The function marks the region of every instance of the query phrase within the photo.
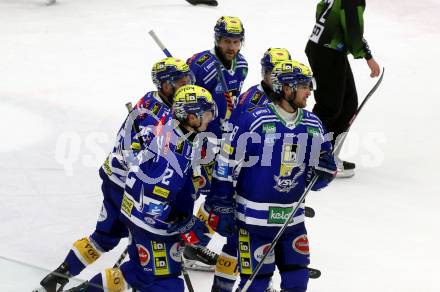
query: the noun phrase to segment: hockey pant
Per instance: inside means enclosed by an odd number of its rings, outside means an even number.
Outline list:
[[[276,265],[281,275],[281,288],[283,291],[296,292],[303,292],[307,290],[308,279],[308,272],[307,267],[310,262],[309,257],[309,247],[306,230],[303,223],[297,225],[294,229],[290,229],[289,233],[282,236],[281,237],[271,254],[269,254],[259,272],[249,288],[249,291],[262,292],[268,287]],[[242,288],[258,264],[266,250],[268,249],[274,237],[266,235],[262,233],[250,233],[245,229],[241,228],[238,232],[239,262],[240,280],[239,288]]]
[[[104,179],[101,187],[104,198],[100,214],[99,215],[95,230],[90,236],[78,240],[74,243],[65,260],[68,265],[70,274],[74,276],[78,275],[84,268],[98,259],[102,253],[109,251],[115,247],[119,243],[120,239],[128,236],[128,231],[124,224],[119,219],[120,207],[122,200],[124,189],[118,186],[112,182]]]

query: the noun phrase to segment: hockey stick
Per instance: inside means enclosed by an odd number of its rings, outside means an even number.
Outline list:
[[[246,292],[256,277],[264,262],[266,258],[273,250],[275,246],[284,232],[287,228],[290,221],[292,220],[300,205],[304,200],[308,193],[312,188],[317,181],[319,177],[318,175],[314,175],[314,176],[309,184],[299,199],[298,202],[291,213],[289,217],[279,231],[272,242],[269,247],[263,255],[255,269],[243,287],[240,291],[242,292]],[[344,132],[349,132],[350,128],[356,119],[358,115],[367,102],[377,89],[381,83],[383,78],[385,69],[383,67],[382,73],[379,79],[373,87],[368,93],[354,115],[350,121],[346,131]],[[332,154],[336,152],[338,148],[342,146],[342,139],[340,139],[333,150]]]

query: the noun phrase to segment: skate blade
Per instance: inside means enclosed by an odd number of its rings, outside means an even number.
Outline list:
[[[354,170],[341,170],[343,171],[338,170],[336,176],[336,178],[350,178],[354,176],[355,174]]]
[[[215,266],[204,265],[204,264],[197,261],[185,259],[185,264],[184,262],[185,268],[186,268],[190,270],[206,272],[214,272],[215,268]]]

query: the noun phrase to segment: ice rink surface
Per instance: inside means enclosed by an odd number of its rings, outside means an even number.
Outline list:
[[[249,62],[249,75],[244,85],[245,89],[260,81],[260,57],[268,47],[287,47],[295,59],[306,62],[304,48],[313,26],[316,1],[282,0],[219,0],[219,7],[193,7],[183,0],[61,0],[49,7],[41,0],[0,0],[0,178],[0,256],[51,270],[61,263],[72,243],[93,230],[100,209],[101,197],[98,169],[110,149],[118,129],[126,115],[125,102],[135,102],[153,87],[150,76],[151,65],[164,56],[147,34],[153,28],[175,56],[186,59],[194,53],[213,47],[213,25],[222,14],[241,17],[246,30],[246,40],[242,52]],[[355,123],[344,147],[343,158],[357,162],[356,176],[351,179],[336,180],[328,189],[308,195],[307,203],[318,213],[306,222],[309,233],[312,265],[324,272],[320,279],[310,281],[309,292],[440,292],[440,248],[439,125],[440,93],[438,76],[440,35],[440,1],[368,0],[365,16],[365,34],[375,58],[387,71],[382,85]],[[29,291],[36,286],[45,272],[0,259],[0,291]],[[359,95],[363,97],[374,83],[364,60],[351,60]],[[114,264],[124,246],[122,245],[79,275],[84,280]],[[190,272],[196,291],[209,291],[213,274]],[[222,242],[220,238],[211,244],[218,251]],[[280,280],[278,273],[273,280],[277,288]],[[312,108],[314,101],[310,97],[308,109]]]

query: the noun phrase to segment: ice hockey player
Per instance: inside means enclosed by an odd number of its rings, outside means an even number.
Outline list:
[[[317,5],[315,26],[307,44],[305,51],[316,78],[317,84],[317,89],[314,95],[316,103],[312,111],[321,119],[328,132],[333,132],[333,144],[339,139],[345,139],[343,133],[348,127],[351,120],[356,112],[358,105],[358,99],[355,82],[347,54],[352,54],[355,59],[365,59],[371,72],[370,77],[377,77],[380,73],[380,68],[371,53],[369,46],[363,36],[364,28],[363,14],[365,7],[365,0],[354,1],[350,0],[321,0]],[[339,153],[335,153],[338,167],[337,177],[353,177],[356,164],[338,159]]]
[[[188,2],[193,5],[197,5],[202,4],[210,6],[218,6],[218,4],[217,0],[185,0]]]
[[[261,106],[270,102],[270,96],[272,92],[272,88],[271,73],[273,68],[276,63],[283,61],[291,60],[291,56],[288,50],[284,48],[269,48],[264,54],[261,60],[261,68],[262,80],[260,84],[251,87],[239,97],[239,101],[231,116],[231,120],[238,120],[243,111],[256,106]],[[227,243],[223,246],[222,251],[217,259],[213,284],[211,291],[222,291],[222,287],[231,287],[225,290],[231,290],[238,275],[237,262],[237,238],[233,236],[227,238]]]
[[[123,125],[118,134],[114,148],[105,161],[99,172],[102,181],[103,205],[94,232],[90,235],[76,241],[63,262],[58,268],[44,278],[40,283],[48,292],[61,291],[69,277],[76,276],[88,265],[96,261],[103,253],[111,250],[118,244],[121,238],[128,236],[127,230],[118,218],[123,195],[128,167],[124,138],[128,136],[133,139],[129,150],[139,151],[140,146],[134,137],[136,133],[132,131],[131,136],[126,134]],[[182,86],[194,83],[194,77],[186,63],[180,59],[174,58],[166,58],[155,63],[151,72],[152,78],[157,90],[146,93],[136,105],[137,109],[145,109],[144,113],[136,118],[141,121],[148,115],[153,115],[158,120],[169,111],[175,91]]]
[[[121,206],[121,219],[130,231],[129,260],[121,265],[120,268],[107,269],[102,273],[94,276],[91,280],[70,291],[125,291],[130,288],[140,291],[184,291],[184,282],[179,276],[181,272],[181,240],[193,244],[207,245],[209,231],[206,224],[193,215],[194,200],[197,192],[198,182],[192,167],[193,148],[199,132],[206,130],[208,123],[215,117],[217,109],[209,91],[196,85],[185,85],[176,91],[172,112],[162,117],[160,123],[154,127],[155,120],[148,117],[141,122],[147,127],[144,138],[151,141],[146,149],[141,150],[139,163],[131,165],[127,176],[124,195]]]
[[[195,76],[195,84],[203,87],[207,89],[211,92],[219,110],[218,118],[209,124],[207,132],[213,133],[217,138],[221,138],[222,131],[236,104],[248,71],[248,66],[247,62],[240,51],[244,42],[245,32],[242,22],[238,17],[228,16],[222,16],[217,21],[214,27],[214,48],[194,54],[187,62]],[[186,259],[185,263],[188,268],[213,271],[216,261],[217,255],[206,248],[186,246],[184,253]],[[199,191],[200,195],[205,195],[209,193],[212,168],[214,161],[210,161],[202,166],[201,187]],[[196,215],[202,220],[206,222],[208,218],[202,203]],[[219,64],[225,81],[228,88],[223,88],[215,64]],[[215,149],[214,145],[205,143],[204,149],[208,150],[207,159],[215,157],[210,150]]]
[[[287,218],[313,176],[318,175],[319,179],[312,190],[318,190],[328,185],[336,173],[336,167],[332,153],[332,146],[320,121],[315,115],[303,109],[311,93],[313,81],[311,70],[306,66],[295,61],[283,61],[275,65],[271,73],[272,85],[271,102],[264,105],[257,105],[243,112],[237,119],[231,118],[233,129],[222,146],[214,167],[211,194],[206,200],[206,209],[210,211],[209,225],[221,235],[234,237],[238,241],[240,282],[239,287],[242,288],[280,228]],[[266,291],[276,265],[281,275],[281,291],[306,292],[308,281],[309,248],[304,219],[304,203],[299,208],[288,228],[276,246],[274,253],[269,255],[248,291]],[[233,281],[229,286],[225,282],[215,291],[232,291]]]

